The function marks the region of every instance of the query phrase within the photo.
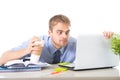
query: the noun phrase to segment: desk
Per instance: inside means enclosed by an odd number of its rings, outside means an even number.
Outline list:
[[[28,72],[14,72],[4,73],[0,73],[0,80],[120,80],[120,73],[119,75],[120,70],[116,68],[102,69],[93,70],[79,71],[73,71],[69,70],[65,72],[57,73],[59,74],[53,74],[53,75],[50,73],[54,71],[54,68],[59,67],[56,65],[52,65],[51,67],[40,70],[42,71]]]

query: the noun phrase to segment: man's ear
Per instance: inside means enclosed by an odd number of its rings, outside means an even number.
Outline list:
[[[51,35],[51,30],[50,31],[49,29],[48,34]]]

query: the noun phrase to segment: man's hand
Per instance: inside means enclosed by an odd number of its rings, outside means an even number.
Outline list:
[[[105,37],[105,38],[109,39],[113,36],[114,32],[108,31],[110,32],[104,31],[103,34]]]
[[[32,53],[41,55],[39,54],[41,53],[43,46],[43,41],[39,38],[34,36],[30,41],[28,46],[26,50],[27,53]],[[39,53],[38,54],[38,52],[39,52]]]

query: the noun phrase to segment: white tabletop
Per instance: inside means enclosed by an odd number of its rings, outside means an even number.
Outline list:
[[[81,71],[77,71],[67,70],[67,71],[56,74],[51,74],[54,70],[54,69],[58,67],[57,65],[52,65],[51,67],[45,68],[40,71],[28,72],[10,72],[0,73],[0,80],[82,80],[80,79],[85,80],[120,80],[120,70],[119,68],[120,66],[118,67],[106,69],[89,70]]]

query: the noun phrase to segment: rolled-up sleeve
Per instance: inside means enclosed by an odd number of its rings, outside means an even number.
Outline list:
[[[18,46],[11,49],[13,51],[14,51],[26,48],[28,46],[29,40],[22,43],[22,44]]]

